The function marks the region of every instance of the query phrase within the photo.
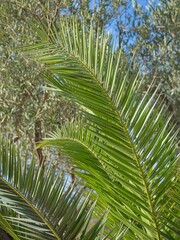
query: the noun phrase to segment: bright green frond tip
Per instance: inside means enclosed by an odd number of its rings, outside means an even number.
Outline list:
[[[111,225],[118,226],[121,222],[128,228],[123,238],[129,240],[140,239],[144,240],[177,239],[179,234],[178,221],[178,214],[179,201],[177,201],[178,177],[177,171],[176,136],[171,128],[171,120],[166,111],[162,102],[156,99],[156,92],[152,93],[151,86],[143,93],[144,79],[133,68],[133,63],[127,63],[123,49],[113,50],[106,35],[95,32],[92,25],[86,26],[82,21],[75,18],[61,19],[50,29],[41,23],[33,26],[38,33],[40,38],[38,43],[27,48],[28,54],[45,64],[46,70],[43,75],[47,81],[65,97],[74,101],[82,107],[82,122],[77,122],[57,131],[51,139],[46,140],[43,144],[55,146],[70,157],[76,166],[77,172],[98,195],[98,205],[110,208],[109,220]]]

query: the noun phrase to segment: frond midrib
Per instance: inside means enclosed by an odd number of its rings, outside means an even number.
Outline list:
[[[67,53],[84,67],[94,80],[104,93],[109,102],[111,103],[112,109],[114,112],[116,116],[119,121],[121,126],[122,126],[126,136],[131,146],[132,152],[134,156],[135,161],[138,168],[139,169],[142,180],[142,183],[144,187],[147,197],[148,202],[152,215],[152,221],[153,219],[155,229],[157,230],[156,233],[158,240],[160,240],[160,236],[158,232],[158,224],[156,220],[155,213],[153,206],[152,199],[151,201],[151,196],[146,179],[142,168],[140,164],[140,160],[138,155],[138,151],[136,150],[136,146],[137,145],[133,144],[133,140],[131,138],[129,134],[128,129],[125,123],[123,122],[122,117],[116,106],[111,99],[111,98],[104,87],[100,84],[98,79],[94,73],[88,68],[88,66],[77,57],[73,54],[71,54],[67,49],[66,51]]]

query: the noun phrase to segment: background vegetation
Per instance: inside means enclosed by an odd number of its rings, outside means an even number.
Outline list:
[[[59,171],[69,173],[70,185],[82,178],[90,188],[94,189],[99,195],[99,204],[104,208],[111,206],[112,211],[109,215],[108,229],[117,229],[117,223],[121,222],[121,233],[118,238],[118,231],[111,239],[133,239],[137,236],[141,239],[177,239],[179,233],[177,228],[178,210],[178,178],[173,178],[176,174],[175,168],[178,164],[178,160],[175,156],[178,143],[178,134],[176,134],[180,124],[180,118],[178,109],[180,101],[179,67],[179,8],[178,1],[161,1],[147,4],[147,8],[136,1],[52,1],[16,0],[14,1],[1,1],[1,22],[0,49],[1,53],[0,92],[0,125],[2,136],[8,133],[10,141],[16,145],[22,141],[22,147],[18,149],[20,155],[25,157],[25,162],[34,155],[35,161],[43,165],[44,172],[49,165],[54,169],[53,175]],[[109,35],[107,44],[110,48],[114,44],[114,54],[112,59],[116,64],[118,52],[121,51],[121,75],[116,77],[128,76],[135,85],[137,75],[144,80],[136,92],[136,99],[144,99],[146,110],[155,105],[157,98],[160,102],[164,101],[164,113],[161,118],[172,116],[171,122],[177,123],[174,129],[168,119],[159,121],[152,134],[141,140],[139,136],[143,131],[143,119],[147,119],[147,111],[142,119],[139,111],[139,118],[133,117],[131,111],[137,114],[138,110],[131,110],[126,106],[134,107],[128,101],[121,99],[115,99],[116,95],[115,89],[111,100],[125,104],[123,109],[116,106],[122,117],[121,121],[128,127],[127,131],[139,154],[143,149],[137,144],[147,144],[152,147],[150,153],[152,161],[147,168],[143,165],[142,161],[146,162],[142,155],[136,159],[142,167],[140,175],[143,181],[137,182],[138,187],[145,184],[145,187],[134,190],[135,206],[130,210],[126,199],[129,193],[129,188],[135,188],[131,184],[132,178],[136,183],[135,176],[130,176],[127,170],[135,171],[127,166],[120,171],[116,161],[107,166],[107,162],[104,157],[115,159],[121,153],[114,149],[110,153],[108,136],[115,141],[121,141],[111,134],[110,129],[105,131],[101,118],[92,120],[91,111],[96,115],[96,110],[91,109],[89,105],[76,97],[66,98],[58,93],[46,89],[54,83],[49,75],[44,74],[49,67],[53,73],[57,74],[50,58],[42,54],[37,44],[35,48],[41,58],[36,61],[26,57],[22,51],[22,47],[45,41],[47,54],[51,55],[49,48],[53,42],[53,38],[59,40],[57,31],[61,32],[58,23],[63,16],[74,16],[78,19],[84,19],[84,23],[87,27],[87,34],[95,33],[93,40],[101,45],[105,40],[102,34],[103,28]],[[66,136],[84,143],[95,155],[100,165],[91,165],[92,169],[78,163],[80,158],[85,159],[87,152],[78,145],[61,141]],[[11,168],[18,165],[20,160],[15,160],[11,167],[11,162],[1,172],[2,177],[11,179],[10,184],[23,195],[22,186],[18,185],[22,178],[16,176],[19,167]],[[63,129],[53,136],[56,142],[45,142],[60,147],[61,151],[54,149],[36,148],[38,143],[51,132],[55,131],[57,127]],[[111,118],[114,113],[105,115],[99,104],[98,108],[100,112],[109,123],[109,127],[116,128]],[[103,57],[97,64],[97,79],[101,82],[101,72],[98,64],[102,61],[111,69],[107,59]],[[103,220],[100,220],[92,232],[103,234],[101,230]],[[125,207],[123,213],[107,196],[113,196],[114,200]],[[76,237],[81,235],[83,239],[91,239],[88,231],[83,233],[76,231]],[[69,48],[70,40],[67,35],[64,40],[68,45],[58,45],[62,58],[61,47]],[[81,104],[85,107],[82,113],[86,112],[86,121],[80,122],[79,118],[82,114]],[[106,179],[107,192],[102,192],[103,181],[97,179]],[[87,123],[94,127],[87,130],[87,136],[75,133],[86,132]],[[142,188],[148,195],[142,200],[140,193]],[[36,19],[36,27],[26,24],[33,19]],[[159,116],[161,105],[157,106],[157,110],[151,113]],[[81,157],[76,158],[75,149],[80,149]],[[62,239],[73,239],[74,236],[61,235]],[[12,155],[7,148],[6,161],[11,161],[8,156]],[[46,209],[51,200],[51,194],[48,201],[43,203]],[[160,129],[163,133],[161,138],[155,136]],[[132,221],[133,225],[127,232],[128,221]],[[67,69],[67,82],[70,75],[73,79],[71,71]],[[82,174],[82,170],[90,173],[89,178]],[[91,69],[89,60],[81,59]],[[152,146],[151,141],[160,148],[156,151]],[[28,179],[39,182],[33,178],[33,170]],[[115,189],[125,196],[120,199]],[[12,199],[8,202],[15,213]],[[28,146],[28,159],[25,153],[25,146]],[[58,230],[56,225],[55,231],[67,232],[71,230]],[[74,49],[77,56],[81,58],[81,53]],[[62,80],[66,73],[62,72],[59,76]],[[31,188],[27,184],[24,188],[31,192]],[[108,94],[108,83],[103,83]],[[130,126],[135,119],[137,127]],[[98,56],[108,53],[101,50]],[[2,184],[2,188],[7,192],[7,186]],[[61,63],[68,69],[68,62]],[[112,180],[121,177],[128,180]],[[41,211],[42,204],[39,209],[43,217],[47,217]],[[46,33],[41,35],[43,25]],[[127,216],[127,208],[131,217],[129,220]],[[88,216],[88,220],[91,213],[84,209]],[[151,223],[154,231],[149,232]],[[94,69],[94,61],[92,56],[92,69]],[[93,156],[88,154],[88,158],[94,160]],[[92,50],[97,48],[92,42]],[[146,124],[154,124],[151,119]],[[104,93],[100,92],[96,95],[103,96]],[[168,205],[170,212],[164,210]],[[113,191],[107,188],[113,185]],[[145,215],[146,210],[148,218],[143,219]],[[68,155],[76,161],[69,160]],[[4,166],[3,157],[0,163]],[[80,66],[79,71],[85,73]],[[95,89],[99,90],[99,86],[95,85]],[[33,197],[29,193],[29,201]],[[144,200],[147,204],[145,208],[143,204]],[[55,25],[56,31],[51,32]],[[148,99],[152,99],[149,106]],[[124,193],[124,186],[128,187]],[[46,39],[41,37],[47,34]],[[147,146],[143,145],[144,152]],[[168,134],[172,127],[171,135]],[[168,168],[170,173],[165,173]],[[170,196],[166,193],[173,192]],[[103,235],[98,235],[100,240]],[[82,41],[76,43],[82,45]],[[2,197],[1,202],[6,201]],[[73,28],[69,27],[70,33]],[[143,105],[142,100],[138,103]],[[145,177],[141,176],[144,171]],[[20,196],[19,202],[23,201]],[[87,108],[91,110],[88,114]],[[37,200],[39,194],[37,189]],[[143,212],[139,210],[144,207]],[[11,231],[7,232],[13,236]],[[125,87],[130,83],[126,82]],[[82,51],[86,51],[82,46]],[[50,82],[45,82],[48,78]],[[124,93],[128,89],[124,88]],[[26,171],[25,166],[22,171]],[[169,220],[165,219],[169,215]],[[87,85],[88,89],[92,87]],[[88,141],[93,143],[89,145]],[[105,140],[102,136],[106,136]],[[166,227],[162,227],[163,223]]]
[[[169,111],[177,125],[179,127],[180,118],[178,108],[180,99],[179,86],[179,53],[178,49],[179,41],[179,8],[178,1],[160,1],[148,4],[148,8],[133,1],[109,1],[105,0],[99,1],[35,1],[17,0],[13,1],[1,1],[1,20],[0,22],[2,31],[0,36],[1,66],[0,78],[1,82],[0,107],[0,127],[3,132],[8,131],[13,135],[15,139],[23,138],[23,141],[28,141],[29,146],[34,150],[34,144],[40,140],[48,133],[76,116],[76,107],[74,103],[63,100],[55,95],[54,93],[50,94],[44,90],[44,81],[40,73],[43,68],[41,64],[36,63],[27,59],[23,58],[20,47],[37,41],[37,35],[27,23],[27,20],[36,17],[47,21],[49,26],[58,19],[61,15],[74,15],[79,16],[84,15],[88,23],[93,17],[94,23],[93,27],[101,32],[104,27],[111,35],[118,49],[122,44],[126,54],[127,61],[131,61],[133,48],[136,48],[136,61],[134,61],[134,68],[140,68],[141,73],[146,76],[147,82],[142,90],[144,91],[147,85],[151,83],[154,77],[156,82],[155,89],[160,83],[160,89],[156,94],[166,101]],[[49,152],[39,153],[39,158],[47,158]]]

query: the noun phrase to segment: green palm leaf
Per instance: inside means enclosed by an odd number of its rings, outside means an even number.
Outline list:
[[[123,222],[129,229],[124,239],[152,239],[173,238],[179,233],[173,213],[168,210],[164,211],[166,204],[171,201],[168,194],[177,181],[175,176],[177,160],[175,141],[176,136],[169,129],[170,119],[162,103],[156,99],[156,92],[151,95],[151,85],[145,94],[140,94],[143,81],[137,73],[133,74],[131,64],[126,62],[122,49],[115,52],[111,47],[106,36],[94,32],[92,25],[86,26],[77,19],[62,19],[51,30],[41,23],[42,28],[35,28],[38,32],[41,40],[38,44],[28,47],[28,51],[33,57],[46,64],[48,70],[44,75],[49,82],[64,96],[76,102],[83,107],[81,112],[86,124],[80,123],[78,129],[76,123],[65,128],[54,134],[52,139],[44,142],[45,145],[54,145],[58,147],[65,153],[71,156],[78,168],[85,171],[78,171],[80,176],[86,179],[88,185],[92,187],[99,195],[99,203],[104,206],[110,206],[111,212],[110,219],[116,223]]]
[[[20,156],[20,150],[21,146],[16,144],[16,146],[9,140],[2,139],[0,143],[0,224],[0,228],[2,229],[15,239],[32,239],[36,240],[45,239],[49,240],[54,239],[70,239],[87,239],[89,235],[93,239],[103,239],[103,229],[106,217],[103,217],[93,225],[92,218],[96,203],[97,202],[92,203],[90,194],[84,198],[84,190],[78,189],[68,185],[63,175],[57,174],[57,169],[52,170],[51,166],[47,167],[43,169],[37,165],[33,159],[30,162],[28,155],[22,160]]]

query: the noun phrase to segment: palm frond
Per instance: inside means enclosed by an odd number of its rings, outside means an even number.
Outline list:
[[[47,167],[43,169],[37,165],[33,159],[29,159],[28,155],[22,160],[18,151],[19,145],[12,144],[11,140],[2,139],[0,143],[0,227],[15,239],[32,239],[36,240],[43,239],[51,240],[52,239],[79,239],[87,239],[87,236],[92,235],[91,239],[99,239],[99,235],[103,236],[102,230],[107,216],[101,218],[93,225],[92,220],[96,202],[92,203],[90,194],[85,197],[83,193],[83,189],[77,189],[69,185],[69,186],[63,175],[58,174],[56,169],[52,170],[51,166]]]
[[[165,213],[164,208],[169,199],[167,192],[178,180],[174,177],[176,170],[177,159],[175,137],[169,129],[171,118],[167,113],[163,103],[156,99],[156,92],[151,95],[151,85],[145,94],[140,93],[143,80],[138,73],[133,73],[131,63],[126,62],[122,48],[115,53],[111,47],[105,34],[100,35],[94,32],[92,25],[86,26],[80,20],[67,18],[61,20],[49,30],[43,23],[41,27],[34,28],[38,31],[41,40],[38,44],[28,47],[29,54],[38,60],[46,64],[48,71],[44,75],[49,83],[59,90],[60,94],[78,103],[83,107],[82,114],[86,121],[86,125],[79,128],[73,127],[66,128],[54,135],[54,139],[45,141],[45,144],[58,146],[63,151],[74,159],[76,166],[85,171],[84,173],[79,173],[100,196],[99,201],[106,206],[111,205],[111,216],[116,223],[122,222],[130,229],[124,239],[162,239],[162,237],[176,237],[176,232],[171,230],[174,226],[178,232],[174,218],[168,218],[169,210]]]

